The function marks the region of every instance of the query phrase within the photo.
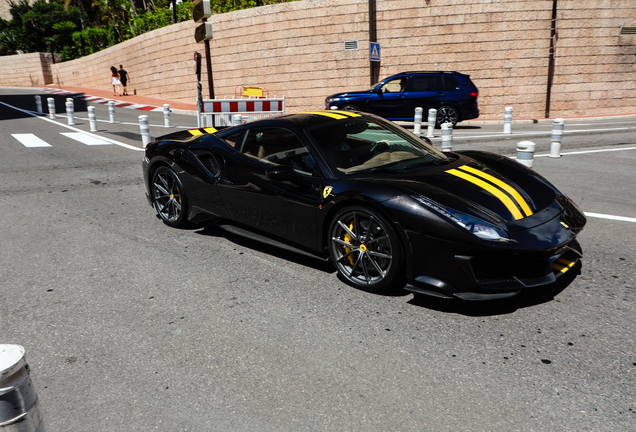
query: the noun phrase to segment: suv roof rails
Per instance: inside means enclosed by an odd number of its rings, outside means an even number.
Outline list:
[[[447,74],[462,74],[456,71],[404,71],[394,75],[410,74],[425,73],[438,73]]]

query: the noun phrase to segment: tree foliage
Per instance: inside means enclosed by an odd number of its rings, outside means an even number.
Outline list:
[[[28,0],[8,0],[12,17],[9,21],[0,19],[0,55],[10,55],[22,52],[60,52],[63,61],[87,55],[147,32],[173,24],[174,16],[172,0],[37,0],[31,4]],[[220,13],[294,0],[211,0],[212,11]],[[193,3],[186,0],[176,4],[176,22],[192,20]]]

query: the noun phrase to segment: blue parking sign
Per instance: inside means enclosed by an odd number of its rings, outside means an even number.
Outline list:
[[[381,57],[380,50],[380,44],[376,42],[370,42],[370,61],[379,62]]]

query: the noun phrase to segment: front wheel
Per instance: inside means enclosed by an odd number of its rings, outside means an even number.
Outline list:
[[[187,217],[187,200],[182,183],[176,173],[171,169],[167,167],[159,167],[154,173],[152,180],[152,197],[154,206],[157,213],[166,224],[173,227],[184,227],[188,224]]]
[[[453,107],[449,106],[442,106],[437,112],[436,127],[441,129],[441,125],[445,123],[451,123],[454,128],[457,123],[459,119],[457,110]]]
[[[380,292],[395,288],[402,278],[402,256],[401,247],[396,233],[387,220],[372,209],[361,207],[347,207],[338,212],[330,224],[329,233],[329,256],[340,274],[347,282],[356,287],[371,292]]]
[[[341,110],[346,111],[360,111],[358,107],[352,104],[346,104],[341,107]]]

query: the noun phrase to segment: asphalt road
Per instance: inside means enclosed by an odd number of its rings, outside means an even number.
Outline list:
[[[591,217],[579,238],[586,254],[580,267],[557,286],[504,301],[474,303],[433,299],[405,293],[385,297],[358,291],[340,282],[330,264],[242,239],[211,227],[186,230],[171,229],[159,221],[143,195],[138,111],[118,110],[116,125],[100,121],[97,134],[107,144],[85,145],[68,136],[65,117],[51,121],[0,105],[0,238],[0,342],[24,345],[34,384],[40,398],[48,431],[458,431],[632,431],[636,429],[636,226],[635,119],[614,119],[613,125],[631,130],[600,131],[609,121],[577,121],[586,131],[564,137],[563,152],[604,150],[535,160],[535,170],[545,175],[589,213],[630,218],[621,220]],[[457,148],[506,149],[523,133],[542,132],[543,124],[513,125],[514,135],[457,139]],[[456,135],[494,135],[501,125],[465,128],[457,127]],[[51,147],[26,147],[12,134],[33,134]],[[162,113],[149,113],[152,136],[164,134]],[[195,126],[195,117],[173,116],[173,125]],[[88,121],[77,120],[76,130],[88,131]],[[105,108],[98,106],[98,118],[107,119]],[[549,133],[534,140],[549,143]]]

